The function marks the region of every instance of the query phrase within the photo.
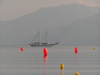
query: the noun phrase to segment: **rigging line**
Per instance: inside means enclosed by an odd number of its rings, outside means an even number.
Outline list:
[[[43,42],[44,38],[45,40],[46,35],[45,33],[45,35],[41,42]]]
[[[38,33],[37,33],[33,40],[32,40],[33,42],[38,35]]]
[[[46,43],[48,43],[48,28],[47,30],[48,26],[48,23],[46,26]]]
[[[41,30],[40,26],[39,24],[39,27],[38,32],[32,41],[34,41],[37,36],[38,36],[38,42],[40,42],[40,28]]]

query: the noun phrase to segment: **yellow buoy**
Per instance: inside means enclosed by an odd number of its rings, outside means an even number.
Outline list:
[[[64,64],[61,64],[61,67],[64,67]]]
[[[61,64],[61,67],[60,67],[62,71],[64,68],[64,64]]]
[[[96,50],[96,48],[92,48],[95,50]]]
[[[78,71],[77,73],[76,71],[75,75],[79,75]]]
[[[64,67],[60,67],[61,70],[64,70]]]

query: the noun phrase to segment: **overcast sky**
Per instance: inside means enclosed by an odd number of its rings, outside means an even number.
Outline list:
[[[88,6],[93,6],[91,7],[99,6],[100,8],[100,0],[0,0],[0,21],[12,20],[24,15],[28,14],[29,13],[34,12],[43,7],[45,7],[58,6],[62,5],[75,3],[80,4],[84,4]]]

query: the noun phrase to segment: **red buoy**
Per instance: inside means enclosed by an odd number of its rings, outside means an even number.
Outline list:
[[[48,53],[47,49],[45,47],[43,51],[44,55],[47,55]]]
[[[75,48],[75,54],[79,53],[78,52],[78,48],[76,46]]]
[[[21,51],[24,51],[23,47],[20,47]]]

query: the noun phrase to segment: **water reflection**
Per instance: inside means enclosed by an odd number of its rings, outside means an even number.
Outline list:
[[[48,56],[46,55],[44,55],[44,65],[49,65],[47,64],[48,58]]]
[[[76,53],[75,55],[75,65],[77,65],[78,59],[78,55]]]
[[[61,74],[62,75],[64,75],[64,71],[62,69]]]
[[[48,56],[46,55],[43,56],[44,60],[44,67],[45,71],[44,75],[48,75],[46,72],[46,71],[48,68],[47,69],[48,62],[47,64],[48,60]]]

